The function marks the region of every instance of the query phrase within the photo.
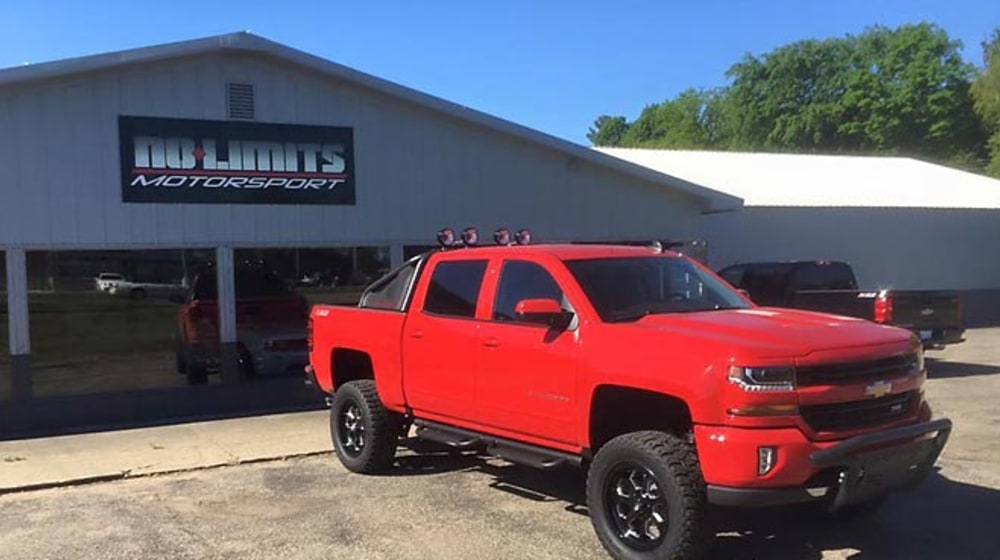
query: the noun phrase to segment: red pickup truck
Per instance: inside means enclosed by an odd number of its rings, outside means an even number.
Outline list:
[[[513,245],[440,250],[414,258],[370,286],[357,308],[317,305],[311,311],[309,376],[320,389],[332,396],[331,433],[337,457],[352,472],[371,473],[391,467],[399,439],[415,427],[417,436],[463,449],[474,449],[542,469],[570,463],[588,469],[586,496],[593,525],[601,543],[614,558],[698,558],[711,543],[704,513],[708,505],[759,506],[815,502],[831,510],[871,509],[890,491],[915,485],[927,474],[947,441],[952,424],[946,419],[933,420],[924,396],[925,371],[921,343],[906,330],[862,320],[787,309],[759,308],[706,268],[681,255],[652,248],[585,245]]]

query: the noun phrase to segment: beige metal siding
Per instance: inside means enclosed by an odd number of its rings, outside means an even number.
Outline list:
[[[871,208],[746,208],[739,213],[707,216],[705,223],[711,266],[718,268],[737,262],[768,260],[844,260],[852,264],[862,288],[988,290],[1000,288],[1000,250],[995,246],[1000,237],[1000,211],[990,210]]]
[[[581,161],[566,154],[507,136],[344,82],[338,82],[278,61],[245,54],[217,54],[0,89],[0,196],[0,245],[35,247],[144,247],[231,244],[238,246],[273,246],[426,242],[440,226],[531,227],[539,239],[699,238],[701,203],[693,197]],[[338,206],[127,204],[121,203],[117,116],[126,115],[224,120],[226,115],[226,82],[254,83],[259,122],[354,126],[358,205]]]

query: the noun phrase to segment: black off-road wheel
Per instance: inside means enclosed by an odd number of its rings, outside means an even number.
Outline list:
[[[707,505],[705,485],[693,444],[678,436],[656,431],[641,431],[616,437],[599,449],[590,468],[587,481],[587,501],[592,523],[600,541],[613,558],[620,560],[691,560],[703,558],[707,554],[709,542],[705,512]]]
[[[334,395],[331,410],[331,434],[335,451],[339,460],[348,470],[358,473],[374,473],[386,471],[393,463],[399,437],[402,427],[402,419],[399,415],[386,410],[377,394],[375,383],[371,380],[360,380],[347,383],[338,388]]]

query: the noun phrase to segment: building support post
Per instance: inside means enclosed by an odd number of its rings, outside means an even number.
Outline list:
[[[390,246],[390,250],[389,254],[390,258],[390,269],[394,269],[399,266],[403,264],[404,260],[404,246],[401,244],[394,244]]]
[[[217,301],[219,317],[220,362],[222,379],[223,384],[235,384],[240,382],[240,374],[238,344],[238,335],[236,323],[236,307],[234,249],[230,246],[221,246],[216,248]]]
[[[23,249],[14,248],[5,250],[6,266],[7,298],[9,329],[9,346],[11,357],[11,392],[13,400],[18,401],[32,399],[32,386],[30,356],[29,316],[28,301],[26,254]]]

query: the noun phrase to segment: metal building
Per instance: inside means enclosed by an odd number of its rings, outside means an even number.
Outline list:
[[[439,227],[477,226],[488,235],[495,227],[529,228],[539,240],[696,240],[702,238],[702,214],[738,209],[741,200],[344,67],[245,32],[211,38],[0,70],[0,247],[7,306],[0,309],[0,350],[0,436],[129,420],[212,414],[317,402],[317,395],[301,387],[301,376],[285,375],[301,367],[304,321],[294,304],[280,312],[301,322],[278,329],[268,326],[279,300],[350,302],[361,285],[428,244]],[[192,352],[194,338],[217,341],[218,354],[210,360]],[[266,275],[241,283],[241,269]],[[267,283],[278,277],[287,289]]]
[[[1000,324],[1000,251],[995,244],[1000,237],[1000,180],[908,158],[806,155],[601,148],[601,152],[744,199],[744,210],[705,217],[705,230],[710,264],[717,269],[734,263],[767,260],[843,260],[852,264],[862,288],[931,289],[957,290],[962,293],[966,326]]]

